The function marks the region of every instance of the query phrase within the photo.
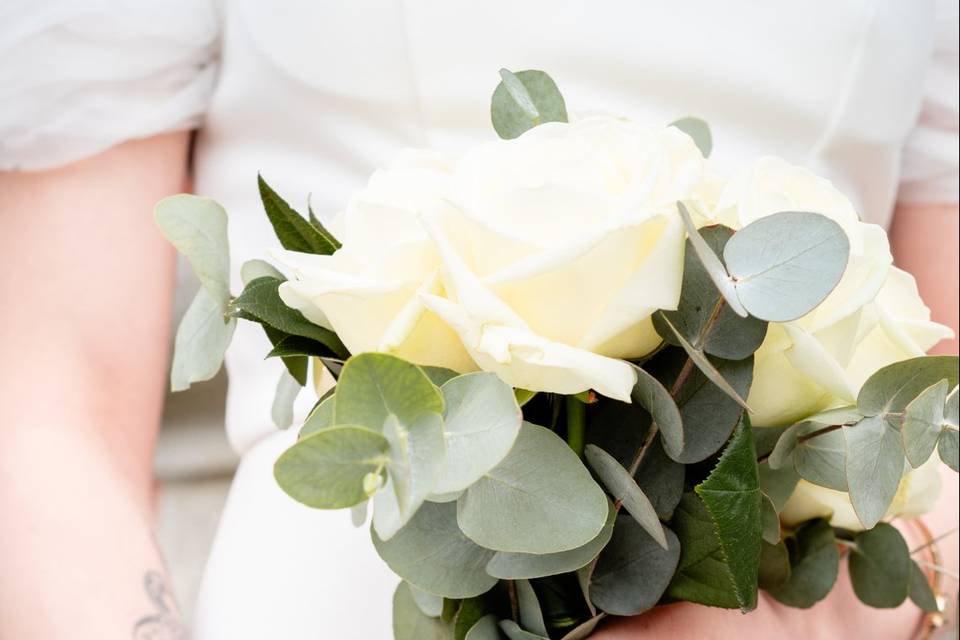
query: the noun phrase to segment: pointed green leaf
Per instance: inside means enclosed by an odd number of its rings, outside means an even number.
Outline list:
[[[371,534],[375,548],[381,557],[394,572],[408,582],[425,591],[448,598],[470,598],[487,592],[498,580],[486,574],[484,568],[494,552],[480,547],[464,536],[457,526],[455,505],[451,503],[441,504],[426,502],[417,511],[411,521],[389,540],[382,541],[371,527]]]
[[[827,521],[821,519],[808,522],[802,526],[786,541],[790,556],[791,569],[789,578],[782,584],[766,590],[778,601],[789,606],[800,608],[809,608],[827,596],[836,581],[839,564],[839,556],[833,530]]]
[[[530,632],[544,636],[547,636],[547,632],[540,606],[539,600],[533,588],[528,580],[519,580],[515,582],[518,598],[520,622],[523,629]]]
[[[786,322],[800,318],[816,308],[836,286],[845,271],[849,256],[849,241],[842,227],[825,215],[803,212],[782,212],[755,220],[739,231],[729,240],[724,249],[724,261],[733,280],[737,298],[753,317],[774,322]]]
[[[404,424],[412,424],[424,413],[444,413],[444,402],[442,394],[419,367],[394,356],[380,353],[363,353],[349,359],[344,366],[337,384],[337,399],[334,409],[334,419],[336,423],[346,423],[359,424],[380,431],[388,417],[392,414]]]
[[[684,445],[684,434],[681,416],[676,404],[668,391],[658,380],[641,368],[634,366],[637,376],[637,381],[631,394],[631,399],[648,411],[660,429],[662,443],[665,449],[669,451],[672,457],[677,457],[681,455]]]
[[[514,445],[503,461],[469,488],[458,500],[458,522],[464,533],[478,544],[492,550],[544,554],[570,550],[584,545],[600,533],[607,516],[607,498],[580,460],[559,436],[547,429],[524,422]]]
[[[281,455],[274,466],[274,475],[281,488],[294,499],[308,506],[321,509],[338,509],[352,506],[366,500],[368,496],[364,488],[364,480],[368,474],[375,473],[385,464],[389,443],[381,434],[358,426],[336,426],[316,432],[300,440]]]
[[[590,466],[614,498],[620,501],[627,510],[648,533],[666,550],[667,546],[666,535],[655,509],[629,472],[621,466],[614,457],[593,444],[586,446],[585,457]]]
[[[721,547],[727,561],[740,608],[745,612],[756,607],[757,581],[762,533],[761,511],[762,497],[759,486],[759,476],[752,430],[742,422],[708,478],[695,488],[714,521]]]
[[[891,608],[899,606],[907,598],[910,588],[911,560],[909,550],[902,536],[896,528],[886,523],[878,523],[873,529],[861,532],[854,539],[855,546],[850,549],[849,566],[851,580],[855,593],[862,602],[876,608]]]
[[[684,117],[673,122],[669,125],[679,129],[691,137],[705,159],[708,158],[712,152],[713,144],[712,136],[710,128],[707,122],[699,118],[693,117]]]
[[[865,418],[855,425],[845,427],[841,430],[847,444],[846,467],[847,484],[851,502],[858,518],[865,528],[873,528],[885,514],[896,494],[904,469],[905,459],[899,432],[883,415]]]
[[[501,79],[492,96],[491,109],[491,118],[494,128],[499,136],[504,139],[516,138],[529,129],[546,122],[567,122],[567,115],[564,100],[552,78],[544,72],[536,70],[527,70],[514,73],[502,68],[500,72]]]
[[[289,206],[266,182],[262,177],[258,174],[258,188],[265,211],[282,246],[288,250],[315,254],[328,255],[333,253],[341,246],[331,234],[325,233],[312,224]]]
[[[904,412],[904,419],[901,431],[906,458],[915,469],[926,462],[937,445],[937,441],[944,426],[945,420],[944,412],[948,389],[948,380],[943,379],[926,389],[907,405]]]

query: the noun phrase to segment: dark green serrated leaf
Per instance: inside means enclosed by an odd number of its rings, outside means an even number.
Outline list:
[[[568,122],[564,100],[552,78],[541,70],[527,70],[514,73],[502,68],[500,72],[501,80],[493,94],[491,104],[491,118],[494,128],[499,136],[504,139],[513,139],[535,126],[548,122]]]
[[[314,254],[328,255],[333,253],[341,246],[332,235],[311,224],[298,213],[270,187],[258,173],[258,188],[265,211],[282,246],[288,250]]]
[[[827,521],[821,519],[808,522],[799,528],[794,535],[787,538],[787,547],[790,553],[791,572],[789,577],[782,585],[766,589],[775,599],[789,606],[800,608],[809,608],[828,595],[838,576],[839,557],[833,530]]]
[[[318,341],[327,346],[333,353],[342,358],[346,358],[349,354],[335,333],[308,321],[300,312],[285,305],[280,297],[278,290],[283,281],[274,278],[264,277],[252,280],[232,303],[233,307],[254,317],[260,322],[264,323],[286,334],[300,336]]]
[[[694,117],[684,117],[673,122],[669,125],[679,129],[691,137],[705,159],[708,158],[712,152],[713,144],[712,136],[710,128],[707,122],[702,119]]]
[[[648,610],[656,604],[667,588],[676,570],[680,554],[680,543],[676,535],[668,529],[664,528],[668,544],[665,550],[631,516],[621,515],[617,519],[611,540],[601,554],[593,572],[589,588],[589,596],[594,605],[604,612],[615,615],[636,615]]]
[[[271,351],[267,354],[266,358],[275,357],[288,358],[300,356],[313,357],[336,357],[333,351],[324,344],[316,340],[297,335],[287,335],[279,334],[282,336],[276,343]]]
[[[909,597],[914,604],[922,610],[929,613],[937,613],[939,609],[936,596],[925,574],[916,561],[911,560],[910,578]]]
[[[663,311],[653,316],[653,323],[658,332],[668,343],[681,346],[676,337],[664,321],[664,316],[689,343],[711,355],[732,360],[739,360],[749,356],[757,350],[764,339],[767,329],[767,323],[752,317],[743,318],[736,314],[728,304],[723,303],[711,325],[711,319],[718,304],[723,301],[723,297],[692,246],[692,242],[688,237],[684,260],[683,282],[678,308],[673,311]],[[723,249],[733,233],[731,229],[719,225],[702,228],[698,231],[708,247],[717,255],[722,255]]]
[[[912,562],[907,545],[899,531],[888,523],[878,523],[873,529],[859,533],[854,540],[855,546],[851,548],[849,559],[849,568],[852,585],[857,596],[864,603],[877,608],[891,608],[899,606],[907,598],[910,588],[911,566]]]
[[[704,503],[715,524],[719,541],[729,568],[740,608],[745,611],[755,608],[757,600],[757,578],[763,529],[761,517],[762,495],[760,491],[758,469],[752,431],[745,423],[741,422],[712,472],[695,490]]]
[[[278,356],[281,360],[292,377],[302,386],[306,385],[308,372],[308,358],[304,354],[292,353],[275,353],[280,345],[286,339],[311,340],[300,336],[291,336],[265,323],[260,323],[268,339],[274,347],[268,354],[267,357]]]

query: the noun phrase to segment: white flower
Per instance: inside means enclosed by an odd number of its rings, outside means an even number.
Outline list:
[[[913,277],[893,266],[886,232],[876,225],[860,222],[852,204],[826,180],[777,158],[763,158],[750,170],[731,181],[720,196],[714,219],[735,228],[780,211],[812,211],[834,219],[847,233],[851,249],[849,264],[839,284],[817,308],[794,322],[769,325],[767,337],[755,356],[754,378],[748,401],[753,411],[751,418],[756,426],[788,425],[827,407],[855,403],[858,391],[867,378],[883,366],[920,355],[952,332],[948,328],[930,321],[930,312],[920,299]]]
[[[569,394],[591,389],[627,401],[636,378],[631,366],[619,359],[644,355],[660,343],[649,316],[657,309],[676,309],[681,285],[684,236],[675,201],[701,198],[705,161],[690,138],[675,128],[647,129],[625,120],[604,116],[538,126],[515,140],[490,142],[476,147],[455,162],[429,152],[409,153],[391,168],[378,172],[335,222],[344,247],[332,256],[281,255],[296,277],[280,288],[284,301],[310,318],[326,318],[352,352],[388,351],[418,363],[444,366],[460,371],[478,368],[493,371],[514,387]]]
[[[790,527],[814,518],[828,518],[832,526],[857,531],[865,529],[856,516],[848,493],[819,486],[801,479],[780,515],[782,523]],[[916,517],[933,510],[941,488],[940,462],[935,455],[917,469],[907,471],[902,478],[896,494],[883,519]]]

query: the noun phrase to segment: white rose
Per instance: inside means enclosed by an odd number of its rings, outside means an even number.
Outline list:
[[[676,308],[681,288],[684,233],[674,203],[681,199],[699,199],[705,161],[690,138],[675,128],[647,129],[621,119],[605,116],[538,126],[515,140],[484,143],[452,162],[426,152],[406,156],[395,166],[375,174],[366,190],[353,199],[336,223],[345,246],[333,256],[282,255],[296,277],[280,289],[285,302],[312,317],[326,317],[351,351],[389,351],[419,363],[442,365],[461,371],[477,367],[494,372],[511,385],[536,391],[575,393],[590,389],[627,401],[636,378],[633,369],[619,358],[645,355],[661,342],[649,319],[654,310]]]
[[[765,342],[756,353],[753,384],[747,401],[753,410],[751,418],[756,426],[774,426],[790,424],[830,406],[853,404],[864,381],[884,365],[921,355],[951,332],[948,328],[930,321],[930,312],[920,299],[913,277],[893,266],[886,233],[880,226],[860,222],[853,205],[826,180],[777,158],[764,158],[748,171],[731,181],[720,196],[714,219],[735,228],[780,211],[813,211],[833,219],[846,231],[851,245],[850,261],[840,283],[816,309],[793,323],[770,324]]]
[[[823,517],[829,519],[830,525],[856,531],[865,529],[856,515],[848,493],[815,485],[801,479],[780,515],[782,523],[788,526],[794,526],[810,519]],[[936,455],[916,469],[907,471],[902,478],[896,494],[883,519],[916,517],[933,510],[941,488],[940,463]]]

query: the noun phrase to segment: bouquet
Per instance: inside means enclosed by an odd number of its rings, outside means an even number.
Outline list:
[[[275,481],[295,500],[316,509],[350,509],[361,527],[372,504],[370,535],[382,559],[402,579],[393,599],[396,640],[586,639],[605,616],[639,615],[661,603],[686,601],[750,612],[761,588],[781,603],[805,609],[827,596],[844,561],[859,599],[875,607],[895,607],[910,597],[922,610],[937,611],[937,595],[928,565],[916,561],[890,518],[914,516],[932,507],[940,462],[958,467],[958,358],[922,355],[950,330],[931,322],[911,276],[893,266],[884,230],[860,221],[851,203],[827,181],[777,158],[765,158],[726,181],[707,164],[713,140],[705,122],[689,117],[657,129],[607,115],[568,120],[565,103],[553,80],[542,71],[502,72],[491,103],[493,127],[501,137],[456,155],[410,150],[372,177],[327,229],[312,212],[301,217],[260,177],[262,203],[283,248],[272,253],[280,268],[259,259],[243,264],[240,295],[230,293],[226,213],[215,201],[183,194],[159,202],[155,216],[164,234],[189,260],[202,285],[177,332],[171,379],[175,391],[216,374],[238,319],[260,324],[285,366],[273,412],[280,426],[289,426],[293,399],[309,379],[336,378],[336,385],[317,386],[318,399],[293,446],[276,460]]]

